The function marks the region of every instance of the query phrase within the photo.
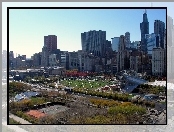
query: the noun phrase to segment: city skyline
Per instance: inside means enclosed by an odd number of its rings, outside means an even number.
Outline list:
[[[29,58],[35,53],[41,52],[44,44],[44,36],[51,35],[57,35],[57,48],[66,51],[74,51],[81,50],[81,36],[80,38],[81,33],[90,31],[91,30],[99,30],[106,31],[106,39],[110,41],[114,37],[118,37],[125,34],[126,32],[130,32],[130,41],[140,41],[140,28],[139,24],[143,21],[143,17],[144,9],[91,9],[93,10],[85,9],[53,9],[50,10],[46,9],[43,10],[41,9],[34,10],[36,9],[18,10],[18,9],[13,10],[11,9],[9,13],[9,51],[14,51],[14,57],[17,54],[23,55],[24,54]],[[153,33],[154,29],[154,20],[160,20],[166,23],[166,9],[147,9],[147,15],[149,22],[149,33]],[[19,16],[23,18],[20,22]],[[161,14],[160,16],[157,14]]]

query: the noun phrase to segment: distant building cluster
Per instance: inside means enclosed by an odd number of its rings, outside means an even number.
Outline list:
[[[35,67],[33,68],[46,67],[63,67],[67,70],[71,70],[76,69],[83,72],[99,72],[112,73],[114,74],[120,71],[125,70],[133,70],[140,73],[144,73],[145,72],[150,75],[161,76],[166,76],[166,50],[167,46],[166,41],[166,34],[165,23],[160,20],[154,20],[154,32],[149,34],[149,24],[146,10],[143,16],[143,20],[141,24],[140,22],[141,39],[140,41],[136,40],[132,42],[130,40],[131,35],[128,31],[123,35],[117,36],[110,39],[112,41],[106,40],[106,31],[98,30],[100,31],[92,30],[87,32],[81,33],[81,43],[82,49],[75,52],[62,51],[59,49],[57,49],[57,35],[52,35],[44,36],[44,45],[42,49],[42,52],[36,53],[30,59],[26,59],[26,56],[24,55],[14,58],[13,50],[9,52],[9,65],[10,69],[30,68]],[[168,46],[172,47],[173,39],[169,42]],[[173,22],[170,20],[168,23],[173,27]],[[173,33],[173,28],[167,32]]]

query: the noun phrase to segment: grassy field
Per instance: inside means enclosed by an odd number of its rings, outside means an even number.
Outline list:
[[[102,80],[97,81],[93,81],[81,80],[66,80],[59,82],[65,86],[73,87],[78,88],[84,88],[95,89],[101,87],[105,87],[103,86],[109,85],[107,86],[114,84],[112,82],[105,80],[107,81],[100,81]]]

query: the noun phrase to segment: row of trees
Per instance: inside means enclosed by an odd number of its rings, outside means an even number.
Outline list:
[[[158,94],[159,95],[161,93],[166,93],[166,89],[167,91],[166,87],[162,86],[156,86],[145,84],[141,84],[143,85],[139,85],[136,89],[135,88],[133,92],[137,92],[141,94]]]
[[[22,83],[18,82],[10,82],[9,85],[9,96],[12,97],[17,94],[22,93],[20,92],[25,92],[25,91],[33,89],[32,88],[32,87]]]
[[[74,87],[73,92],[77,93],[86,94],[88,95],[101,97],[111,99],[121,101],[125,101],[123,102],[129,101],[130,96],[128,96],[130,95],[125,93],[123,94],[113,93],[99,92],[91,90],[86,91],[82,89],[75,88]]]

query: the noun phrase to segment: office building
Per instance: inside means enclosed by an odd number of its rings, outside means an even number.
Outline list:
[[[130,42],[131,44],[130,38],[130,34],[131,33],[127,32],[125,34],[125,43],[127,48],[130,47]]]
[[[64,69],[69,70],[69,55],[68,51],[62,51],[61,53],[60,62],[60,66],[66,68]]]
[[[55,54],[50,54],[49,57],[49,66],[52,67],[58,66],[59,62],[57,59],[57,55]]]
[[[81,38],[82,50],[88,53],[91,53],[96,56],[100,56],[101,57],[105,55],[105,51],[106,35],[106,31],[100,31],[102,30],[96,31],[94,30],[92,31],[81,33]]]
[[[46,67],[49,65],[49,58],[50,52],[49,52],[47,47],[44,46],[42,49],[41,63],[41,66]]]
[[[121,71],[127,69],[129,66],[130,65],[126,62],[129,61],[127,52],[126,47],[125,40],[125,36],[123,35],[121,35],[119,40],[119,44],[117,58],[117,64],[118,68],[117,66],[118,69],[116,70]]]
[[[34,67],[39,67],[41,64],[41,52],[39,53],[35,53],[33,56],[33,63]]]
[[[165,23],[159,20],[155,20],[154,25],[154,32],[155,34],[159,34],[160,36],[160,47],[163,48],[165,47],[164,43],[165,31]]]
[[[151,56],[152,56],[152,52],[153,48],[161,47],[160,46],[160,35],[158,34],[153,33],[151,34],[146,34],[145,36],[147,44],[147,54]]]
[[[161,76],[166,75],[166,50],[161,48],[154,48],[152,51],[152,74],[156,76]]]
[[[112,39],[112,50],[116,52],[118,52],[119,39],[119,37],[110,38]]]
[[[49,52],[55,52],[53,51],[57,50],[57,36],[55,35],[47,35],[49,36],[44,36],[44,47],[47,47]]]
[[[145,13],[143,15],[143,21],[144,22],[140,23],[141,39],[141,50],[145,52],[146,54],[147,50],[147,45],[145,37],[145,34],[149,34],[149,24],[147,16],[147,12],[145,9]]]

